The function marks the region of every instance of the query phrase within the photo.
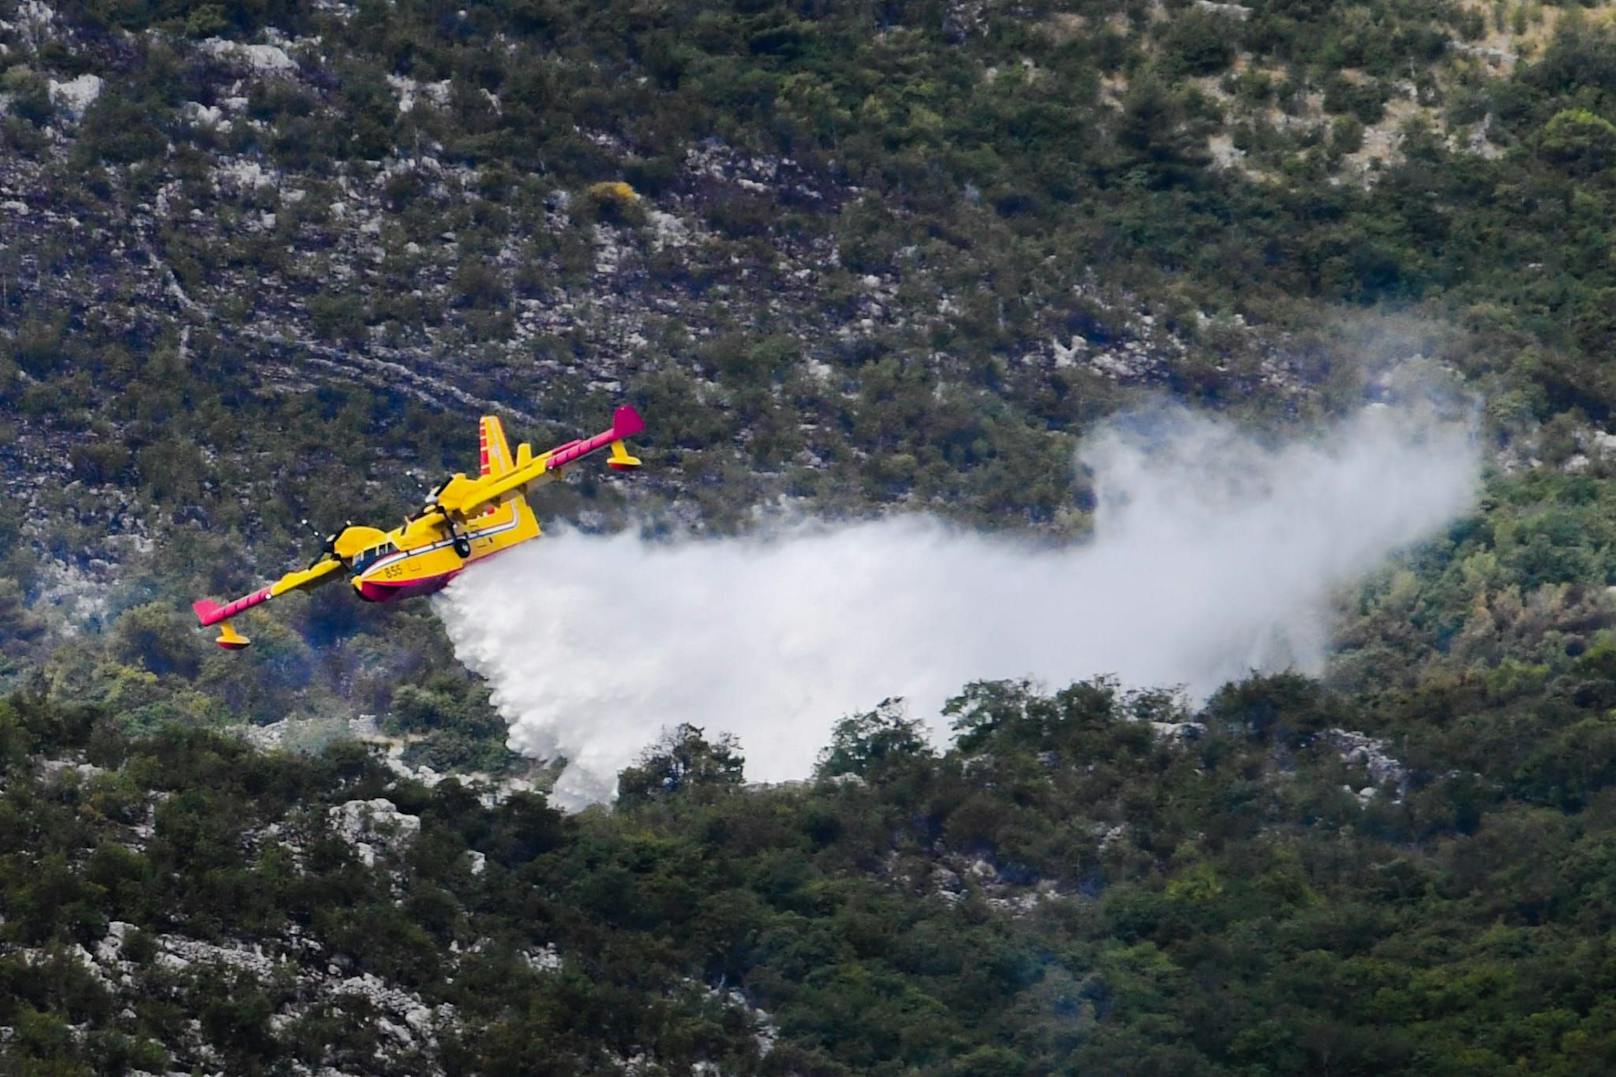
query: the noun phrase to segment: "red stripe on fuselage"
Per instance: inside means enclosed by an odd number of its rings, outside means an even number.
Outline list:
[[[517,544],[492,551],[475,559],[464,562],[461,568],[437,576],[391,584],[373,580],[360,579],[356,588],[361,598],[367,601],[383,603],[405,598],[432,594],[446,586],[451,580],[467,569],[509,552],[523,544]]]
[[[366,601],[382,603],[431,594],[440,590],[462,570],[457,570],[439,575],[397,583],[388,583],[365,579],[359,581],[356,589],[360,597]]]

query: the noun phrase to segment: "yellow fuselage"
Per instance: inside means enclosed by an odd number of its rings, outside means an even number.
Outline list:
[[[373,528],[350,527],[338,538],[337,553],[350,559],[353,586],[362,599],[381,602],[433,592],[443,587],[466,566],[539,536],[542,529],[525,499],[519,493],[462,526],[449,524],[440,513],[410,520],[386,533]]]

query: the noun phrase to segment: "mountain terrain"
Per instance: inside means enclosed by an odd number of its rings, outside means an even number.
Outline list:
[[[19,1073],[1591,1073],[1616,1067],[1609,850],[1616,846],[1616,382],[1608,359],[1616,336],[1616,26],[1610,5],[1504,0],[985,2],[362,1],[0,0],[0,596],[0,1059]],[[714,728],[674,727],[619,779],[617,804],[563,815],[543,795],[555,767],[511,753],[485,685],[461,668],[429,606],[366,608],[335,588],[285,599],[256,619],[252,652],[226,655],[193,629],[191,598],[239,593],[311,554],[309,529],[402,516],[442,474],[470,467],[480,413],[539,445],[584,433],[626,399],[648,417],[644,471],[629,483],[584,476],[537,499],[545,522],[658,537],[731,535],[781,520],[927,512],[971,528],[1071,543],[1092,531],[1095,491],[1074,450],[1108,416],[1172,398],[1277,442],[1371,405],[1433,396],[1474,416],[1487,470],[1476,509],[1338,597],[1325,673],[1254,675],[1193,702],[1170,685],[961,683],[943,746],[894,705],[844,717],[808,781],[749,787],[741,744]]]

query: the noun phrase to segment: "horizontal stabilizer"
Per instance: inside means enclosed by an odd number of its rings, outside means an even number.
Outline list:
[[[201,625],[206,626],[216,623],[222,619],[219,615],[223,608],[217,603],[208,599],[203,599],[193,603],[192,607]]]
[[[614,470],[621,471],[631,470],[641,466],[640,459],[629,454],[623,442],[619,440],[611,443],[608,465]]]
[[[241,649],[249,646],[251,641],[237,632],[227,620],[220,625],[220,633],[215,641],[217,645],[223,648],[233,650]]]

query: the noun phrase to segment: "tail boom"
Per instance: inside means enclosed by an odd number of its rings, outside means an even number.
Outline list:
[[[555,470],[589,454],[642,432],[645,427],[643,419],[633,407],[626,405],[615,410],[612,429],[583,440],[575,441],[554,450],[548,455],[547,470]],[[614,457],[619,464],[627,463],[625,459],[618,458],[614,450]]]
[[[222,606],[208,599],[203,599],[193,603],[193,610],[196,614],[201,625],[206,627],[225,621],[243,611],[267,601],[271,597],[272,587],[267,586]]]
[[[215,641],[219,647],[229,650],[239,650],[249,645],[250,640],[237,632],[229,622],[230,618],[273,597],[273,586],[267,586],[222,606],[208,599],[203,599],[193,603],[193,609],[203,627],[219,625],[219,634]]]

